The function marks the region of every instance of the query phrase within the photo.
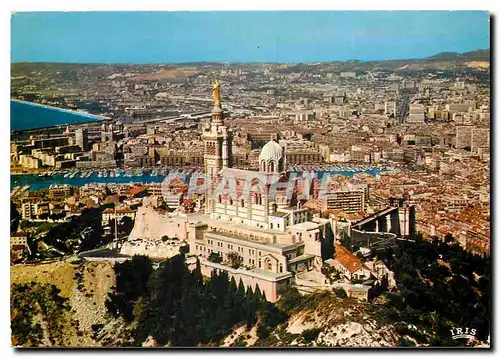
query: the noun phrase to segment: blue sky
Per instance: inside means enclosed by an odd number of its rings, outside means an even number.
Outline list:
[[[206,61],[237,62],[304,62],[356,60],[378,60],[422,58],[446,51],[463,52],[479,49],[489,48],[490,37],[489,16],[488,12],[472,11],[415,11],[347,12],[343,11],[321,12],[253,12],[48,12],[16,13],[11,17],[11,62],[20,62],[141,63],[168,63]]]

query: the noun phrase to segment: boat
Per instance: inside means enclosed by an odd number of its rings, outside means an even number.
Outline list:
[[[98,176],[100,179],[103,175],[101,171],[100,172],[99,170]]]
[[[104,170],[102,176],[103,177],[105,178],[108,177],[108,173],[107,170]]]

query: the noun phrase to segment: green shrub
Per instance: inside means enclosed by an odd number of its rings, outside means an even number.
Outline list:
[[[317,339],[318,336],[321,331],[321,329],[317,328],[311,328],[313,329],[308,329],[303,331],[302,334],[303,337],[307,344]]]
[[[339,297],[344,298],[348,297],[346,292],[343,288],[338,288],[340,289],[334,289],[335,294]]]

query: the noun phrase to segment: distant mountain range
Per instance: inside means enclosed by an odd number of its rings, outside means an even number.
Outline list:
[[[123,71],[131,68],[140,69],[143,75],[171,70],[201,68],[201,67],[216,68],[227,66],[260,67],[265,64],[274,67],[280,71],[286,73],[306,71],[312,66],[325,66],[325,72],[354,71],[358,72],[375,71],[383,71],[408,72],[425,70],[436,71],[453,71],[459,69],[465,69],[489,71],[490,65],[490,49],[480,49],[464,53],[444,52],[422,59],[403,59],[379,61],[361,61],[357,60],[308,63],[283,64],[273,63],[244,63],[202,62],[171,64],[145,64],[141,65],[131,64],[88,64],[66,63],[11,63],[11,77],[29,75],[34,71],[73,71],[81,67],[97,69],[104,72]]]
[[[444,52],[436,54],[436,55],[425,58],[425,60],[456,60],[479,61],[490,61],[490,49],[481,49],[463,53],[449,52]]]

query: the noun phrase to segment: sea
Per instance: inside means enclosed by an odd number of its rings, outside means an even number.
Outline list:
[[[80,187],[90,183],[103,183],[111,184],[115,183],[119,184],[130,183],[141,183],[145,184],[160,183],[165,179],[165,175],[154,175],[149,170],[144,170],[142,175],[124,176],[123,173],[117,177],[108,177],[99,176],[98,172],[94,172],[90,177],[82,178],[79,173],[72,177],[64,177],[64,174],[55,174],[49,177],[42,177],[37,175],[17,174],[12,174],[10,183],[11,191],[17,186],[23,187],[29,185],[29,191],[34,191],[48,188],[53,184],[67,184],[71,186]],[[319,177],[326,175],[340,175],[352,177],[356,174],[364,173],[373,176],[388,170],[376,167],[361,170],[341,169],[336,170],[320,171],[316,172]],[[185,180],[189,180],[190,176],[189,174]],[[300,176],[303,172],[296,172]]]
[[[11,100],[11,130],[22,130],[46,127],[67,124],[78,123],[101,120],[102,118],[94,115],[68,110],[16,100]],[[29,190],[32,191],[49,188],[53,184],[68,184],[72,186],[79,187],[89,183],[160,183],[164,180],[165,176],[159,175],[152,175],[151,171],[145,170],[142,175],[123,176],[123,172],[119,177],[101,176],[96,171],[90,177],[81,177],[80,172],[72,177],[64,177],[64,173],[56,173],[52,176],[46,177],[35,175],[15,174],[11,176],[11,192],[16,185],[22,187],[29,185]],[[332,166],[332,170],[317,172],[320,177],[325,174],[338,175],[342,175],[351,177],[358,173],[366,173],[374,176],[385,169],[374,167],[360,169],[356,169],[337,167],[334,170]]]
[[[11,131],[32,129],[59,125],[70,124],[102,120],[102,118],[94,115],[75,111],[69,110],[38,104],[15,100],[11,100],[10,105],[11,114],[10,119],[11,127]]]

